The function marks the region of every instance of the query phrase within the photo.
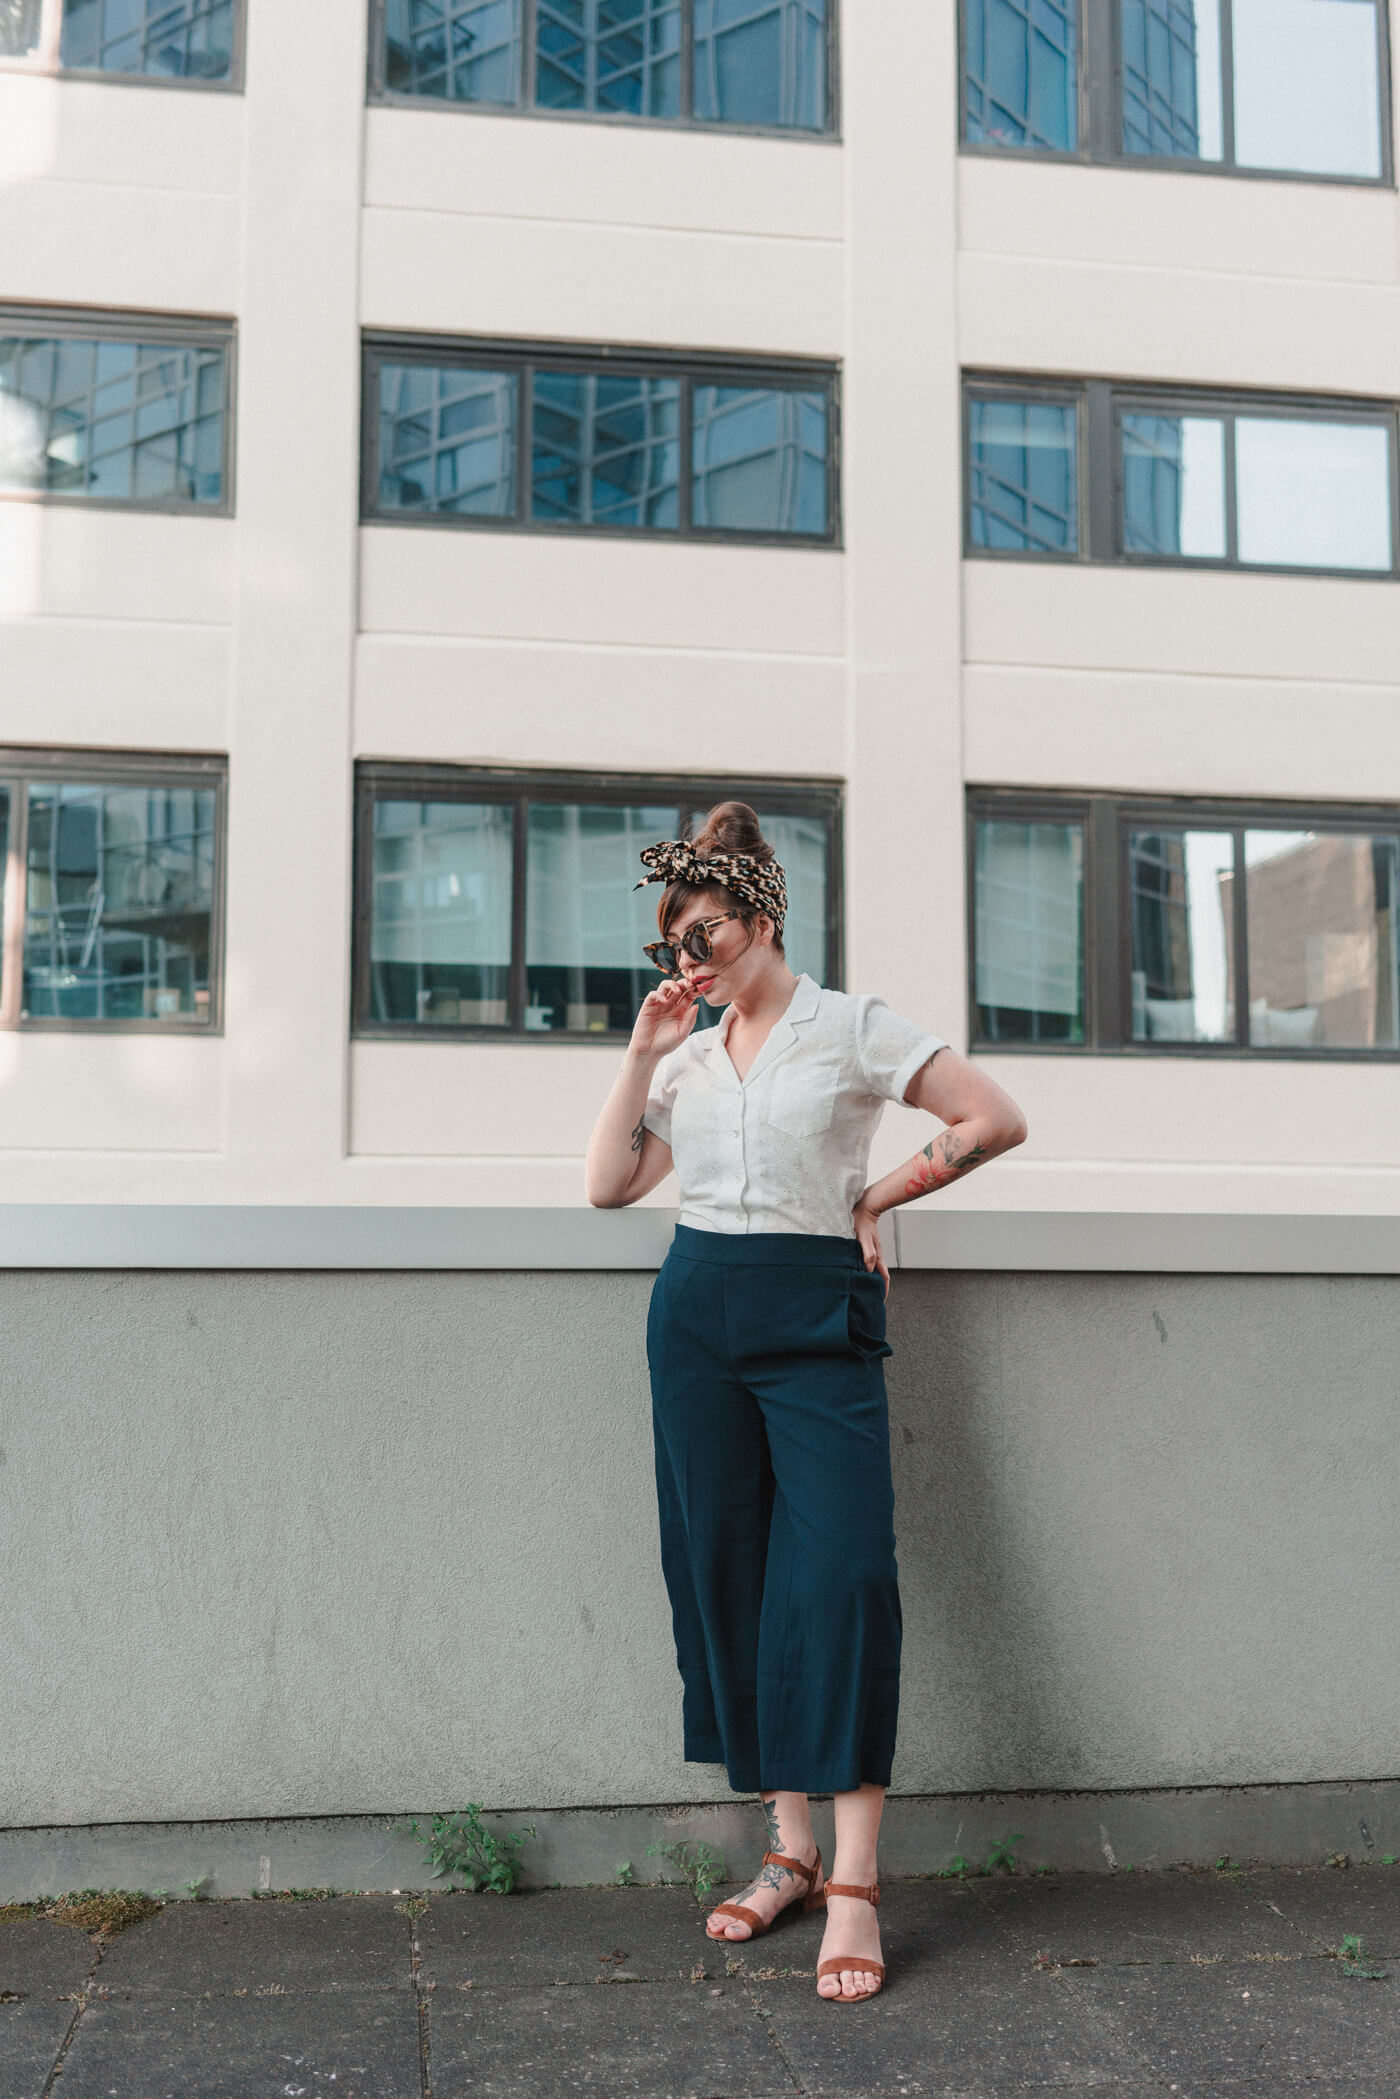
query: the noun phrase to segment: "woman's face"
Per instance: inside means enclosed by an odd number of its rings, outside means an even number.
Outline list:
[[[771,921],[757,916],[727,920],[708,928],[712,954],[704,963],[679,949],[679,965],[683,980],[711,1005],[725,1005],[762,975],[772,963]],[[718,899],[700,897],[691,899],[673,918],[666,937],[678,945],[687,928],[701,920],[712,919],[731,906]]]

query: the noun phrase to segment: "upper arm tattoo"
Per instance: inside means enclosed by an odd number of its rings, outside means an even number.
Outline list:
[[[922,1150],[914,1160],[910,1179],[906,1182],[905,1195],[915,1197],[941,1188],[984,1162],[988,1154],[980,1140],[965,1148],[955,1129],[949,1128]]]

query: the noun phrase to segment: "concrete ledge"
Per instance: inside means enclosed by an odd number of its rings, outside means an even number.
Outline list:
[[[951,1868],[960,1856],[979,1869],[993,1845],[1016,1837],[1017,1870],[1114,1871],[1216,1863],[1223,1855],[1238,1863],[1320,1865],[1341,1854],[1357,1866],[1400,1854],[1400,1779],[1302,1784],[1080,1793],[1013,1793],[890,1798],[880,1844],[883,1878],[931,1875]],[[327,1886],[346,1891],[410,1890],[433,1885],[404,1814],[211,1822],[143,1823],[0,1831],[0,1902],[28,1901],[86,1887],[164,1890],[171,1895],[245,1896],[255,1891]],[[627,1863],[639,1882],[678,1877],[648,1845],[700,1838],[722,1853],[734,1880],[750,1872],[761,1848],[761,1822],[754,1804],[736,1800],[706,1806],[507,1811],[486,1816],[489,1825],[508,1830],[534,1823],[539,1834],[523,1851],[526,1885],[585,1885],[610,1882]],[[817,1803],[813,1817],[824,1854],[831,1857],[834,1838],[829,1803]]]
[[[613,1211],[560,1207],[133,1205],[0,1204],[0,1269],[525,1271],[656,1270],[670,1241],[675,1212],[651,1207]],[[938,1210],[932,1207],[895,1213],[887,1226],[886,1245],[891,1267],[940,1270],[1283,1274],[1400,1274],[1400,1218],[1375,1216]]]

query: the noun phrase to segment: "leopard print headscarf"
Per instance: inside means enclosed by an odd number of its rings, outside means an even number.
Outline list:
[[[651,870],[633,888],[660,881],[668,884],[678,880],[698,886],[717,884],[772,917],[777,936],[781,938],[787,906],[787,892],[784,871],[776,859],[763,861],[750,854],[715,851],[705,855],[697,854],[689,840],[663,841],[642,850],[639,857]]]

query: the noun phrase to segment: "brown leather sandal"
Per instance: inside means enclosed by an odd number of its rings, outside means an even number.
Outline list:
[[[709,1916],[730,1916],[749,1925],[751,1938],[764,1935],[785,1911],[796,1906],[789,1901],[766,1923],[756,1912],[737,1902],[723,1902],[710,1909]],[[809,1884],[802,1901],[803,1910],[814,1907],[821,1897],[821,1890],[814,1894],[810,1885],[821,1871],[822,1863],[819,1848],[814,1865],[808,1866],[797,1860],[771,1851],[764,1854],[763,1865],[771,1863],[784,1867],[803,1877]],[[708,1932],[708,1918],[706,1935],[716,1943],[740,1945],[748,1942],[728,1939],[724,1933],[717,1934]]]
[[[832,2003],[856,2003],[878,1995],[884,1983],[886,1971],[882,1963],[866,1956],[848,1955],[840,1957],[831,1957],[818,1963],[817,1978],[852,1970],[878,1973],[880,1980],[874,1990],[860,1990],[850,1997],[839,1991],[834,1996],[822,1997],[822,2001]],[[880,1897],[879,1883],[866,1886],[828,1882],[821,1890],[807,1897],[807,1906],[825,1906],[827,1895],[832,1893],[865,1900],[878,1909]]]

